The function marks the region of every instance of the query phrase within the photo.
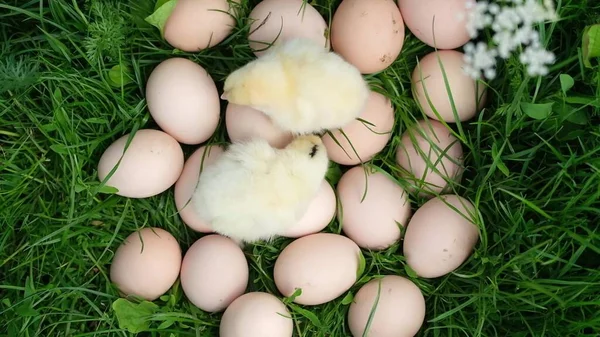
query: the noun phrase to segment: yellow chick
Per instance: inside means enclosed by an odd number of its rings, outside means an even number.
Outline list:
[[[311,135],[298,137],[283,149],[272,148],[265,139],[254,139],[246,142],[233,144],[213,163],[205,167],[199,178],[198,185],[192,198],[192,204],[201,218],[208,223],[215,232],[229,237],[240,244],[270,239],[285,232],[288,228],[298,222],[307,210],[310,203],[317,194],[328,167],[328,158],[325,148],[319,136]]]
[[[317,133],[325,130],[341,128],[358,117],[365,106],[369,93],[369,88],[358,69],[333,52],[329,52],[313,41],[306,39],[293,39],[271,47],[267,52],[257,59],[234,71],[226,78],[222,98],[231,103],[249,106],[261,111],[271,118],[276,125],[282,129],[298,134]]]

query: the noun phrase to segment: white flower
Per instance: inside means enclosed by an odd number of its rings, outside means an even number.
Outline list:
[[[485,77],[489,79],[494,79],[496,74],[495,67],[496,60],[497,55],[497,51],[493,49],[489,49],[486,43],[480,42],[475,45],[473,43],[469,43],[464,47],[465,55],[465,64],[466,62],[465,70],[470,77],[478,79],[483,71]]]
[[[539,45],[533,45],[525,48],[523,52],[519,56],[520,62],[527,66],[527,71],[529,76],[547,75],[548,73],[547,65],[551,64],[555,62],[555,57],[553,53],[549,52],[543,48]]]

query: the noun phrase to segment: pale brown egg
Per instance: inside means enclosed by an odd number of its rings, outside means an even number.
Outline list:
[[[260,111],[250,107],[229,103],[226,110],[226,125],[228,136],[232,142],[238,142],[257,138],[261,138],[267,140],[271,146],[278,148],[282,148],[289,144],[294,136],[289,132],[284,131],[275,125],[270,118]]]
[[[401,233],[400,227],[407,225],[408,219],[411,214],[411,208],[407,193],[393,180],[388,176],[369,167],[356,166],[344,173],[337,186],[337,192],[340,202],[340,208],[338,212],[338,219],[341,223],[343,232],[360,247],[372,250],[379,250],[384,249],[395,243],[400,239]]]
[[[461,142],[444,125],[437,121],[426,119],[418,122],[407,129],[402,136],[396,154],[396,162],[405,170],[401,174],[404,179],[411,184],[410,191],[418,191],[421,196],[430,196],[444,192],[450,188],[449,182],[460,183],[463,170],[463,152]]]
[[[425,314],[425,302],[422,292],[414,283],[404,277],[393,275],[388,275],[381,278],[376,278],[363,285],[356,294],[348,312],[348,323],[353,337],[367,336],[372,337],[407,337],[416,335],[424,322]],[[377,305],[370,324],[368,332],[364,333],[375,303]]]
[[[182,221],[192,229],[199,232],[210,233],[212,230],[209,225],[202,220],[197,213],[197,211],[193,206],[191,199],[198,182],[199,176],[201,169],[214,162],[224,151],[223,147],[216,145],[211,145],[207,146],[202,146],[195,151],[186,161],[182,172],[174,187],[174,195],[176,206]]]
[[[366,107],[361,113],[359,118],[365,121],[355,120],[342,128],[343,133],[339,130],[330,130],[333,137],[326,133],[322,138],[330,159],[338,164],[347,165],[354,165],[370,160],[383,149],[391,138],[391,134],[394,124],[394,109],[390,100],[381,94],[372,91],[369,96]],[[344,135],[348,136],[348,140]]]
[[[473,118],[485,102],[486,94],[485,86],[470,77],[463,71],[464,63],[464,54],[453,50],[438,51],[437,57],[434,51],[421,59],[413,71],[412,78],[413,95],[423,112],[430,118],[452,123],[456,122],[450,99],[440,64],[442,64],[447,78],[459,121],[465,121]]]
[[[164,31],[164,37],[166,41],[174,47],[187,52],[196,52],[216,45],[223,41],[231,32],[235,25],[235,7],[226,0],[177,0],[176,4],[165,24]],[[233,3],[239,3],[239,0],[232,0]]]
[[[399,10],[394,1],[388,0],[343,0],[337,9],[332,20],[331,33],[331,42],[334,51],[342,56],[345,60],[354,65],[364,74],[369,74],[381,71],[387,68],[396,60],[402,49],[405,35],[403,19]]]
[[[328,26],[321,14],[312,6],[302,0],[263,0],[254,7],[249,16],[251,24],[248,38],[250,47],[254,52],[256,56],[261,56],[271,44],[278,44],[285,41],[296,38],[306,38],[311,40],[329,50],[330,46],[327,32]]]
[[[439,49],[455,49],[465,44],[470,38],[466,26],[467,3],[474,4],[476,0],[398,0],[398,4],[406,25],[411,32],[420,40],[430,46],[435,46]]]
[[[308,209],[300,221],[286,231],[286,232],[283,236],[292,238],[296,238],[319,232],[325,228],[332,220],[335,214],[337,206],[337,202],[334,190],[328,182],[324,179],[317,195],[310,204]]]
[[[160,63],[152,72],[148,80],[146,88],[146,97],[148,108],[154,120],[164,131],[180,142],[186,144],[199,144],[210,138],[215,131],[220,117],[220,101],[218,92],[214,82],[206,70],[199,65],[187,59],[181,58],[170,58]]]
[[[118,189],[117,195],[132,198],[146,198],[162,193],[174,184],[182,171],[184,163],[184,156],[180,144],[172,137],[161,131],[149,129],[143,129],[136,132],[126,151],[125,147],[130,134],[124,135],[109,146],[102,155],[98,164],[98,178],[102,182],[121,159],[119,166],[105,185]]]
[[[183,259],[180,276],[182,289],[190,302],[202,310],[209,312],[217,312],[223,310],[231,303],[245,292],[249,277],[249,271],[247,261],[243,252],[239,246],[229,238],[215,234],[211,234],[203,237],[195,242],[188,250]]]
[[[289,312],[283,302],[276,297],[268,293],[262,292],[250,292],[239,297],[228,306],[221,319],[219,333],[219,337],[291,337],[293,333],[293,321]]]
[[[360,248],[351,240],[344,236],[327,233],[317,233],[297,239],[284,248],[277,259],[274,268],[274,281],[279,291],[286,297],[292,296],[298,287],[302,290],[302,294],[295,298],[294,302],[305,305],[319,305],[330,301],[338,297],[348,290],[356,281],[359,266],[360,254]]]
[[[122,295],[136,295],[151,302],[167,292],[177,279],[180,270],[182,259],[181,249],[176,239],[169,232],[155,227],[142,229],[129,235],[118,248],[115,253],[110,269],[110,279],[119,289]]]
[[[405,233],[403,251],[408,265],[420,276],[426,278],[434,278],[442,276],[454,271],[469,257],[479,238],[479,230],[475,224],[477,217],[475,208],[471,202],[457,195],[445,195],[429,200],[418,209],[410,221]]]

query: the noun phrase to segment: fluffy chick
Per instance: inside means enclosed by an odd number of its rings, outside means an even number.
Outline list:
[[[328,168],[328,157],[322,141],[318,136],[311,135],[298,137],[283,149],[277,149],[270,146],[268,142],[262,139],[256,139],[246,142],[233,144],[213,163],[205,167],[199,178],[198,184],[191,201],[201,218],[208,223],[215,232],[229,237],[240,244],[270,239],[275,236],[283,234],[288,228],[298,222],[305,213],[310,203],[317,193]]]
[[[357,118],[365,106],[369,93],[369,88],[358,69],[333,52],[326,51],[323,47],[308,39],[293,39],[271,47],[267,52],[257,59],[234,71],[225,80],[223,98],[234,104],[250,106],[265,113],[280,128],[297,134],[316,133],[326,130],[340,128]]]

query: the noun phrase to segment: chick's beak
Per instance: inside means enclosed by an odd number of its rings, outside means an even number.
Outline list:
[[[223,94],[219,97],[223,100],[227,100],[228,96],[228,92],[223,92]]]

